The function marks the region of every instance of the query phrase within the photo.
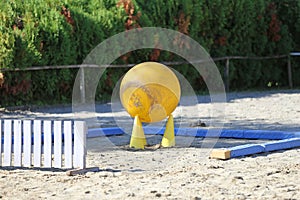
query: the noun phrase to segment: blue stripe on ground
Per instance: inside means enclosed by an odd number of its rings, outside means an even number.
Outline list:
[[[277,131],[259,130],[233,130],[226,129],[222,130],[220,137],[225,138],[247,139],[259,139],[274,140],[278,140],[291,138],[295,137],[295,134],[290,132],[281,131]]]
[[[98,128],[88,129],[87,138],[91,138],[96,137],[106,136],[121,135],[125,133],[122,128],[116,127],[110,127],[108,128]]]
[[[165,128],[155,127],[147,126],[149,127],[143,127],[145,135],[146,134],[159,135],[163,135],[163,134],[165,130]]]
[[[278,150],[289,149],[297,147],[300,147],[300,138],[289,138],[291,139],[279,140],[281,141],[269,142],[261,145],[265,146],[264,147],[266,152],[274,151]]]
[[[293,139],[294,138],[300,138],[300,132],[297,132],[293,133],[294,135]]]
[[[242,130],[236,129],[238,130],[224,129],[222,130],[218,129],[211,129],[191,128],[175,128],[175,135],[178,136],[182,136],[203,137],[215,137],[226,138],[247,139],[257,139],[276,140],[287,139],[291,138],[300,137],[300,133],[296,133],[281,131],[258,130]],[[163,134],[165,128],[153,127],[146,127],[144,128],[145,134]]]
[[[244,138],[251,139],[264,139],[277,140],[286,139],[294,137],[294,134],[289,132],[279,131],[275,131],[257,130],[245,130],[244,133]]]
[[[252,154],[261,153],[265,151],[265,149],[262,145],[256,144],[245,144],[247,145],[242,145],[230,148],[229,147],[230,153],[230,158],[239,157],[248,155]]]
[[[242,145],[230,148],[227,149],[231,151],[231,158],[244,156],[254,154],[266,152],[268,152],[280,150],[290,149],[298,147],[300,147],[300,138],[291,138],[289,139],[285,139],[277,141],[264,143],[262,144],[250,144]]]

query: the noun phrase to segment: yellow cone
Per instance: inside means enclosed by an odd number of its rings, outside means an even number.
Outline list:
[[[130,143],[130,147],[138,149],[144,149],[145,145],[147,144],[143,129],[141,122],[138,116],[135,116],[133,127]]]
[[[175,139],[174,126],[174,122],[173,117],[174,116],[170,115],[167,122],[166,127],[162,140],[161,145],[164,147],[170,147],[175,146]]]

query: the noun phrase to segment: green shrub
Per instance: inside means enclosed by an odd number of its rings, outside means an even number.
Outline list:
[[[138,27],[163,27],[178,31],[191,37],[206,49],[212,57],[235,56],[263,56],[287,54],[293,50],[299,50],[300,46],[300,1],[278,0],[237,1],[223,0],[201,1],[187,0],[153,1],[133,0],[129,1],[125,0],[88,1],[82,0],[7,0],[0,2],[0,69],[26,68],[33,66],[66,65],[81,64],[92,49],[106,39],[118,33]],[[5,82],[0,91],[1,98],[0,105],[13,105],[59,103],[70,103],[73,85],[77,73],[77,69],[65,69],[61,70],[51,70],[20,72],[4,72]],[[262,61],[244,60],[230,60],[230,87],[234,90],[279,86],[283,87],[287,86],[286,59],[275,59]],[[177,61],[183,59],[169,52],[149,49],[135,51],[122,56],[114,62],[115,64],[130,63],[137,63],[149,60],[160,61]],[[129,68],[107,69],[100,81],[97,90],[96,100],[108,99],[116,83]],[[200,75],[189,65],[176,66],[175,68],[184,75],[197,91],[207,89]],[[300,75],[299,61],[294,58],[293,63],[295,77]],[[225,61],[215,62],[223,75]],[[134,8],[134,13],[129,12],[129,8]],[[294,84],[299,84],[296,80]]]

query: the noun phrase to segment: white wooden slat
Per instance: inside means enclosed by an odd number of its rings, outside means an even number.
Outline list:
[[[33,127],[34,135],[34,162],[33,160],[34,167],[41,167],[41,149],[42,145],[41,140],[41,121],[39,120],[35,120],[33,121],[34,129]]]
[[[23,143],[24,141],[23,148],[23,166],[26,167],[31,167],[32,158],[31,147],[32,149],[32,144],[31,139],[32,141],[32,134],[31,121],[29,120],[24,120],[23,123]]]
[[[14,140],[13,142],[14,150],[14,166],[19,167],[23,166],[22,165],[22,121],[20,120],[14,120],[13,136]]]
[[[74,124],[74,166],[72,167],[79,168],[85,168],[86,162],[86,134],[87,130],[85,122],[81,121],[75,121]]]
[[[47,168],[51,168],[52,166],[52,127],[51,123],[53,122],[46,120],[48,121],[44,121],[43,125],[44,141],[44,161],[43,166]]]
[[[31,120],[0,120],[0,166],[12,166],[12,147],[14,154],[14,160],[13,165],[19,167],[19,166],[30,167],[34,164],[34,167],[42,167],[41,156],[43,147],[44,158],[43,167],[52,168],[50,167],[61,168],[63,163],[65,168],[70,168],[74,167],[79,168],[85,168],[86,162],[86,138],[87,128],[85,122],[81,121],[74,121],[74,129],[71,121],[54,121],[54,125],[52,128],[52,121],[48,120],[44,121],[38,120],[33,120],[33,127]],[[52,166],[52,153],[54,153],[54,161]],[[34,146],[32,150],[32,137],[33,137]],[[3,163],[1,156],[2,152],[4,154]],[[4,135],[4,143],[2,143],[2,135]],[[42,132],[44,137],[42,144]],[[32,152],[33,150],[33,164],[32,161]],[[64,150],[62,142],[62,141],[64,141]],[[64,153],[64,163],[62,159]],[[22,158],[22,149],[23,151],[23,161]],[[52,149],[54,141],[54,150]],[[73,133],[74,135],[74,143],[73,140]],[[22,147],[22,141],[23,143],[23,150]],[[63,132],[61,131],[63,126]],[[54,140],[52,138],[54,134]]]
[[[0,120],[0,166],[2,166],[2,120]]]
[[[54,165],[52,165],[56,168],[61,168],[62,166],[62,138],[61,121],[54,121]]]
[[[67,168],[71,168],[73,167],[72,160],[73,155],[72,151],[73,147],[72,140],[72,122],[70,121],[64,121],[64,126],[63,124],[64,129],[63,134],[64,132],[64,158],[65,164],[63,165]]]
[[[4,120],[4,151],[3,166],[11,166],[12,148],[12,120]]]

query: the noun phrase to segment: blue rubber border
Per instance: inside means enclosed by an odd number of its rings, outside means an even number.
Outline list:
[[[269,142],[261,144],[249,144],[237,146],[235,147],[229,148],[226,150],[230,150],[230,158],[234,158],[238,157],[245,156],[253,154],[270,152],[274,151],[290,149],[298,147],[300,147],[300,138],[289,138],[291,139],[287,139],[271,142]]]
[[[87,137],[90,138],[105,136],[108,136],[121,135],[125,134],[125,131],[122,131],[124,130],[118,127],[109,127],[107,128],[98,128],[88,129],[88,132]]]
[[[242,130],[238,129],[236,130],[228,129],[224,129],[220,131],[219,129],[210,129],[209,134],[207,129],[195,128],[175,128],[175,136],[180,136],[203,137],[213,137],[224,138],[247,139],[254,139],[275,140],[279,140],[300,137],[300,132],[291,132],[279,131],[257,130]],[[87,137],[90,138],[103,136],[107,136],[120,135],[125,134],[124,130],[118,127],[112,127],[110,128],[99,128],[89,129]],[[145,134],[152,134],[163,135],[165,128],[155,127],[143,127]]]
[[[265,130],[237,130],[225,129],[220,131],[219,129],[210,129],[209,133],[207,129],[195,128],[175,128],[175,136],[205,137],[212,137],[240,139],[251,139],[274,140],[278,140],[260,144],[251,144],[241,145],[225,149],[230,151],[230,158],[235,158],[255,154],[275,151],[295,148],[300,147],[300,132],[271,131]],[[121,128],[115,127],[110,128],[106,128],[90,129],[88,132],[88,138],[97,137],[107,135],[107,136],[116,135],[121,135],[126,133]],[[146,135],[149,134],[163,135],[165,128],[155,127],[144,127],[144,131]]]

